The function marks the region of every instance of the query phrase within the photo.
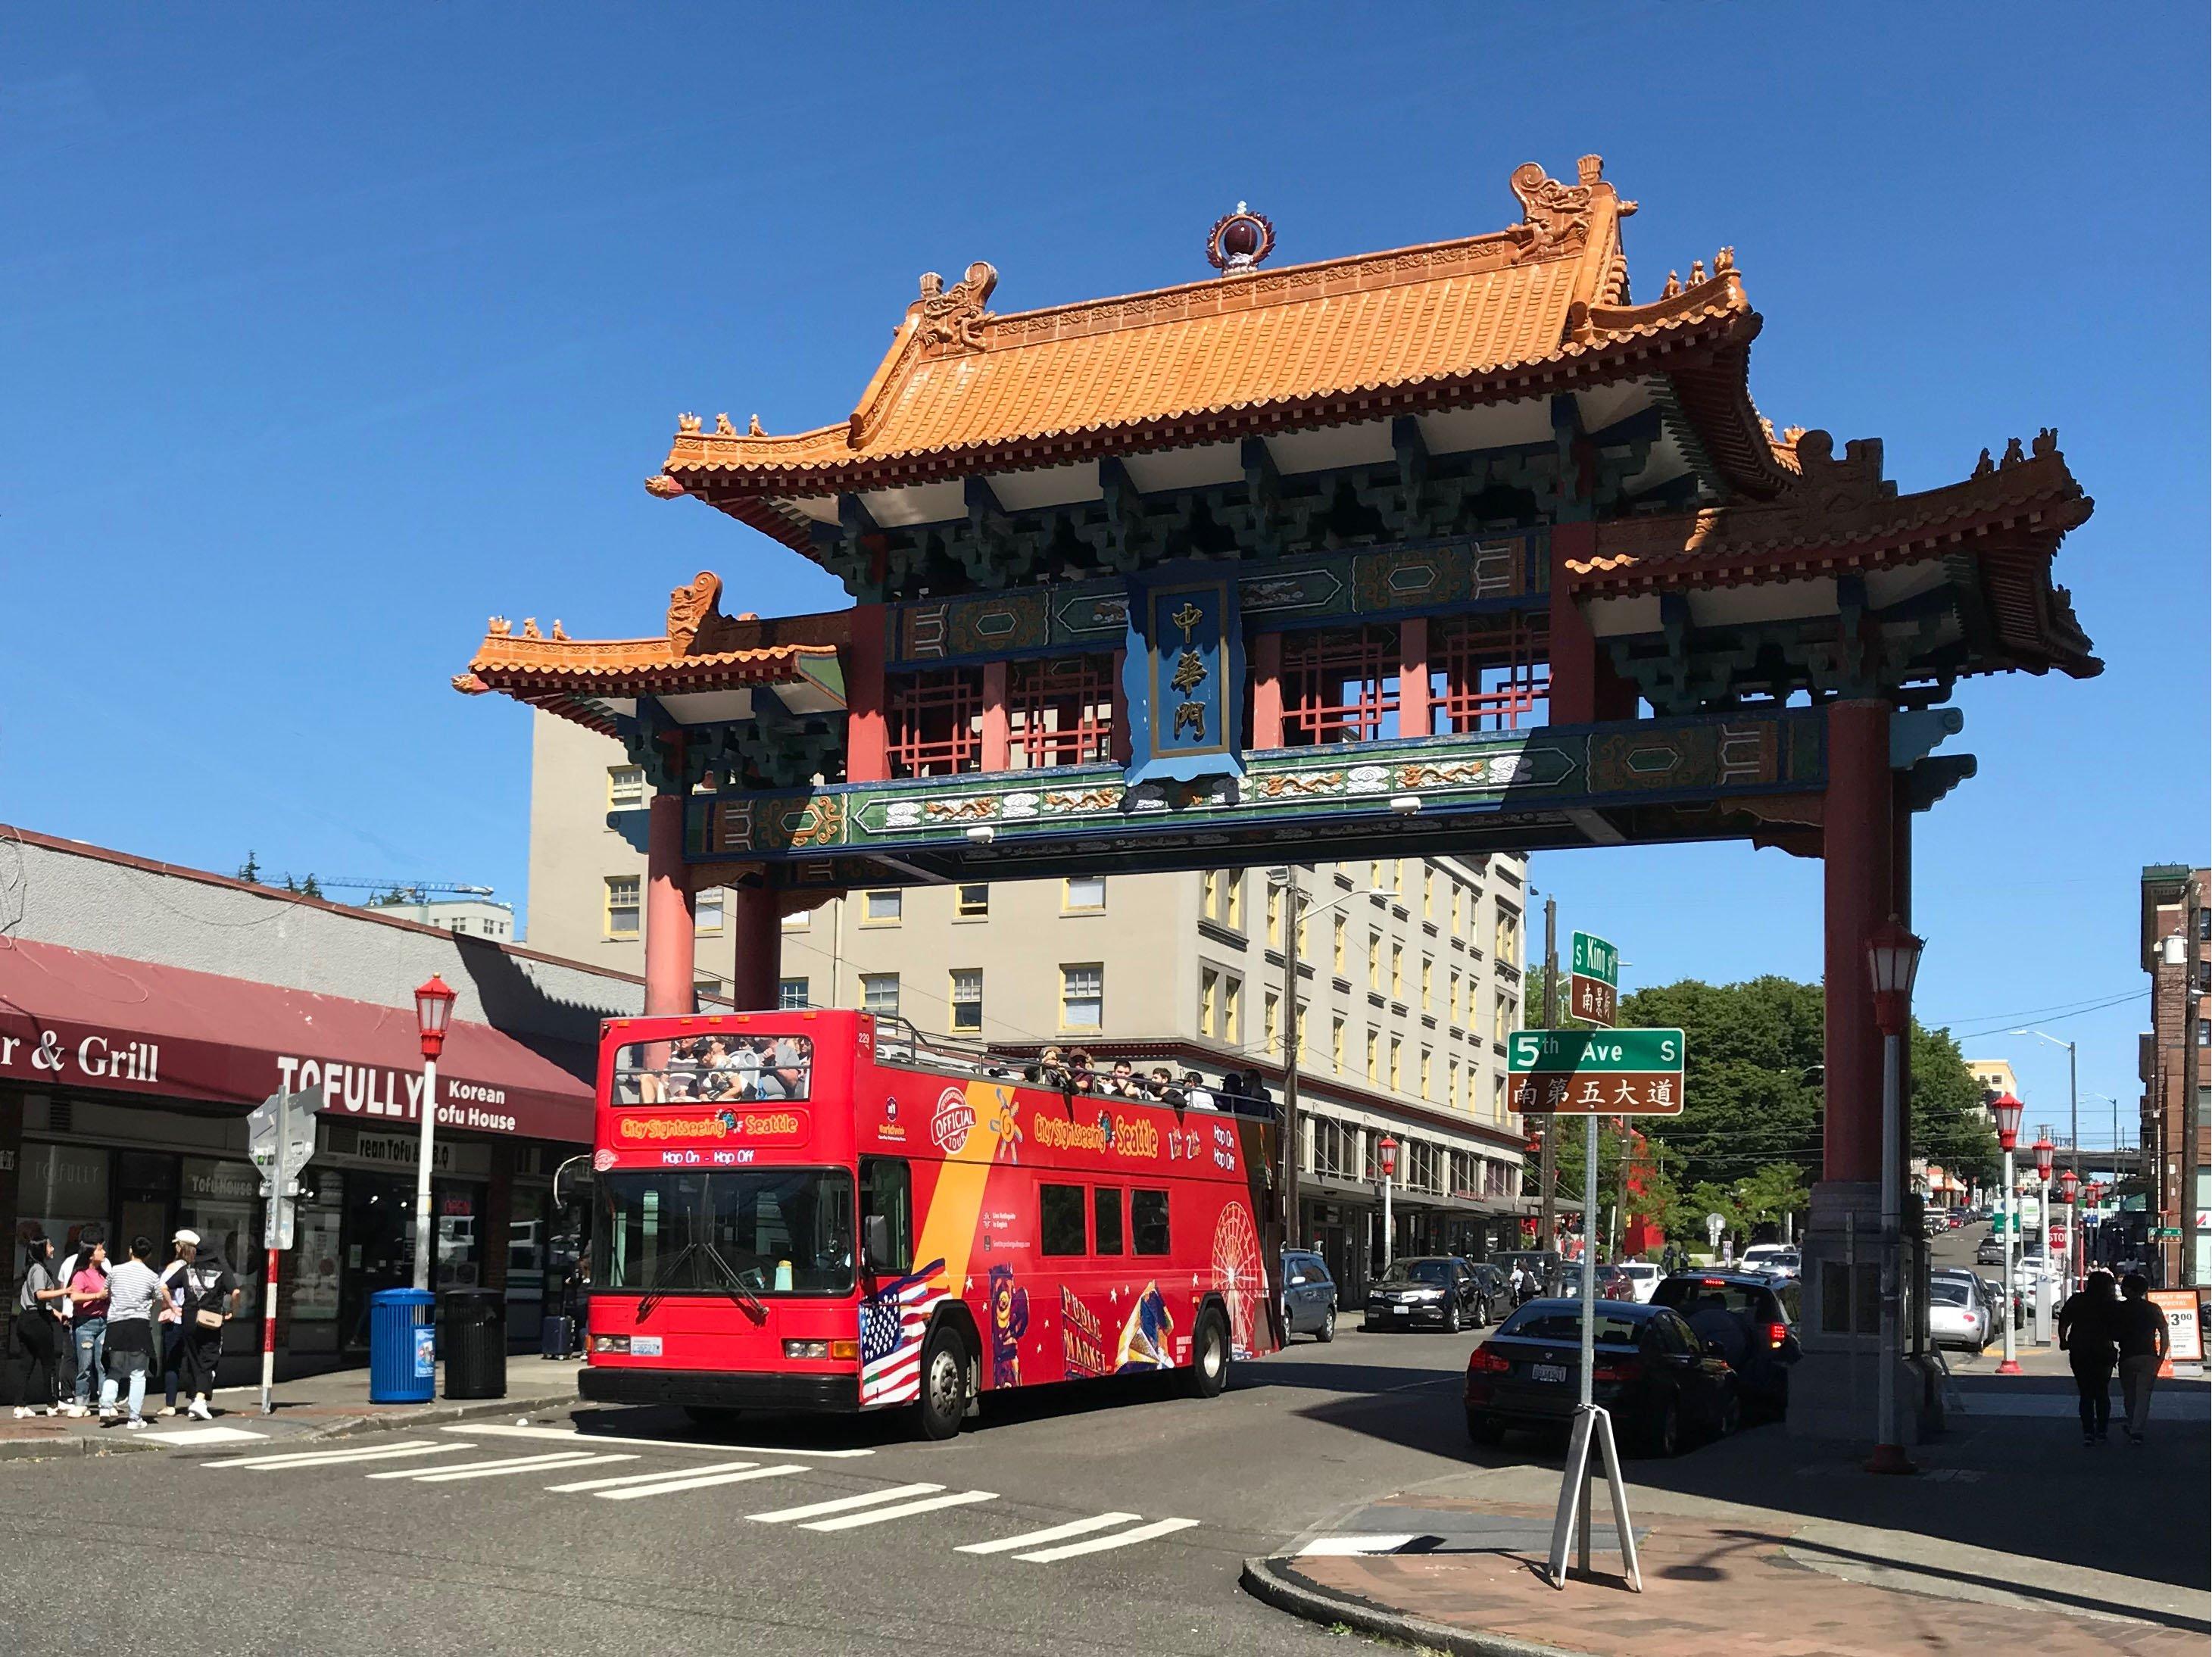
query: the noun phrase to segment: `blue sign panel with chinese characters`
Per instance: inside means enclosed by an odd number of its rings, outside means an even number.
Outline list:
[[[1123,683],[1132,732],[1127,784],[1241,776],[1243,660],[1237,586],[1233,575],[1185,565],[1165,568],[1132,580]]]

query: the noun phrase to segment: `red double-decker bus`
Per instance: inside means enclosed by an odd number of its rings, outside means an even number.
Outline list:
[[[982,1060],[924,1044],[901,1024],[850,1011],[821,1010],[610,1021],[602,1036],[594,1161],[599,1206],[584,1399],[682,1405],[701,1417],[744,1409],[850,1411],[912,1407],[929,1437],[949,1437],[985,1392],[1143,1370],[1179,1370],[1200,1396],[1219,1392],[1233,1362],[1276,1349],[1274,1248],[1262,1245],[1275,1129],[1272,1122],[1135,1100],[1060,1091],[989,1073]]]

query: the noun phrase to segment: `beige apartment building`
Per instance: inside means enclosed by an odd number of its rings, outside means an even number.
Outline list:
[[[1380,1251],[1378,1143],[1387,1135],[1399,1143],[1393,1200],[1396,1253],[1479,1253],[1510,1244],[1529,1205],[1520,1197],[1522,1128],[1507,1108],[1506,1035],[1520,1021],[1526,860],[1493,856],[1486,859],[1421,859],[1303,866],[1297,956],[1304,1233],[1355,1293]],[[779,998],[786,1006],[854,1006],[906,1019],[921,1030],[1025,1056],[1048,1044],[1199,1071],[1211,1083],[1230,1072],[1257,1069],[1279,1099],[1285,1068],[1286,891],[1264,868],[861,889],[784,921]],[[528,939],[532,948],[610,969],[641,972],[643,858],[607,821],[609,811],[643,803],[644,779],[612,740],[540,713],[534,721]],[[696,978],[702,994],[722,993],[732,980],[733,948],[719,892],[698,895]]]

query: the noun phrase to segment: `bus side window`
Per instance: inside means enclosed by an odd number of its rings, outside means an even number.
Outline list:
[[[876,1272],[902,1275],[912,1268],[912,1213],[909,1165],[903,1158],[863,1157],[860,1165],[864,1249],[870,1247],[874,1219],[884,1221],[879,1246],[882,1258],[871,1258],[867,1262]]]
[[[1079,1256],[1085,1253],[1085,1193],[1081,1187],[1042,1184],[1039,1185],[1040,1253],[1048,1256]]]
[[[1169,1193],[1165,1191],[1133,1190],[1130,1205],[1134,1254],[1140,1255],[1165,1255],[1170,1253]]]
[[[1123,1253],[1122,1193],[1119,1187],[1100,1187],[1093,1191],[1095,1253],[1102,1256],[1121,1256]]]

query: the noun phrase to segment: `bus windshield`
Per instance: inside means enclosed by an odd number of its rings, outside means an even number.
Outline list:
[[[598,1177],[605,1266],[596,1289],[615,1293],[836,1296],[854,1292],[854,1176],[842,1168],[757,1168],[735,1170],[605,1173]]]
[[[813,1050],[812,1038],[798,1035],[749,1035],[718,1031],[627,1044],[616,1048],[611,1102],[614,1106],[802,1101],[810,1098]]]

